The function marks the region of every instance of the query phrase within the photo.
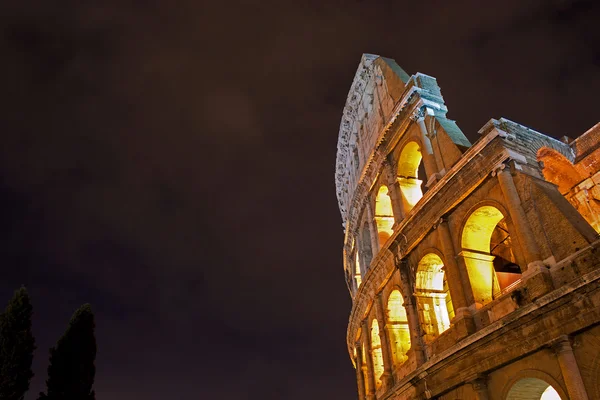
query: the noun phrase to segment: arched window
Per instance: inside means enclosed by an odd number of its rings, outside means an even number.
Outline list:
[[[406,352],[410,349],[411,344],[407,316],[401,293],[397,290],[393,290],[388,298],[387,307],[387,326],[394,365],[399,365],[403,363],[407,360]]]
[[[462,236],[462,252],[468,272],[476,303],[485,304],[497,297],[503,291],[519,280],[521,276],[521,271],[517,263],[510,234],[504,216],[500,210],[492,206],[482,206],[471,213],[464,226]]]
[[[371,329],[371,347],[375,382],[378,389],[382,384],[381,377],[384,371],[383,354],[382,355],[381,340],[379,334],[379,324],[377,319],[373,319]]]
[[[375,218],[378,232],[380,248],[384,245],[387,240],[393,233],[394,218],[391,200],[388,194],[388,188],[383,184],[379,189],[376,199],[375,210]]]
[[[444,271],[444,265],[440,257],[433,253],[429,253],[422,258],[419,263],[416,276],[416,294],[418,309],[425,335],[426,341],[431,341],[450,327],[450,321],[454,316],[454,312],[450,295]]]
[[[354,277],[356,284],[356,288],[357,290],[360,286],[362,282],[362,276],[360,267],[360,263],[358,251],[356,251],[355,254],[355,264]]]
[[[511,388],[506,398],[508,400],[518,400],[522,399],[541,400],[562,400],[556,389],[542,379],[534,378],[524,378],[517,381]]]
[[[403,205],[405,212],[409,212],[422,197],[423,193],[421,186],[423,181],[418,179],[419,177],[419,168],[421,164],[422,157],[419,145],[415,142],[410,142],[405,145],[400,154],[398,165],[398,181],[402,195]]]

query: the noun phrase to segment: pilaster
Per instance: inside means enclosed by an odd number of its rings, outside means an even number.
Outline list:
[[[509,167],[503,163],[493,172],[497,177],[519,242],[527,265],[522,271],[523,273],[522,278],[525,282],[527,286],[529,294],[532,300],[539,298],[553,289],[553,285],[549,270],[542,262],[540,250],[524,210]]]
[[[384,372],[381,379],[386,391],[390,389],[393,385],[393,364],[389,339],[387,330],[385,327],[387,318],[384,311],[383,304],[382,293],[377,293],[375,300],[376,315],[380,325],[379,334],[381,342],[382,353],[384,365]]]
[[[570,400],[588,400],[588,396],[581,375],[571,344],[570,338],[566,335],[562,335],[553,343],[552,347],[556,354],[558,361],[567,389]]]
[[[439,178],[438,173],[439,169],[436,162],[431,142],[424,121],[425,115],[425,111],[423,107],[419,107],[413,113],[410,118],[418,124],[421,133],[420,137],[422,144],[421,152],[428,180],[426,186],[432,186]]]
[[[445,269],[452,302],[455,312],[455,316],[452,321],[460,338],[467,336],[475,331],[475,325],[469,307],[474,301],[468,273],[465,266],[458,263],[456,253],[447,220],[443,218],[438,221],[436,228],[438,235],[438,239],[441,245],[444,256]]]
[[[356,367],[356,374],[358,390],[359,400],[366,400],[366,396],[365,381],[366,377],[365,374],[366,366],[363,365],[363,351],[361,342],[357,342],[355,345],[356,353],[356,359],[355,363]]]
[[[366,352],[366,358],[367,373],[368,389],[366,393],[366,400],[375,400],[375,394],[376,386],[374,374],[374,367],[372,355],[370,335],[369,332],[368,320],[366,319],[362,321],[362,330],[361,334],[364,345]]]
[[[406,260],[398,260],[397,263],[401,278],[401,288],[404,301],[404,306],[406,310],[411,340],[411,349],[408,351],[413,353],[416,361],[417,366],[422,365],[426,360],[424,343],[423,343],[421,326],[416,306],[416,302],[411,282],[410,274]]]

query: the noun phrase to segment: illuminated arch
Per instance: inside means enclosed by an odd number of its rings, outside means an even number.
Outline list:
[[[440,257],[434,253],[429,253],[422,257],[418,265],[415,284],[418,309],[425,335],[426,341],[431,341],[450,327],[450,321],[454,316],[454,312],[446,278],[444,271],[444,265]]]
[[[383,184],[379,189],[376,199],[375,208],[375,219],[377,226],[380,247],[382,247],[393,232],[394,218],[391,200],[388,194],[388,188]]]
[[[517,381],[511,388],[506,397],[506,400],[518,400],[522,399],[541,400],[562,400],[562,398],[555,388],[544,380],[537,378],[533,378],[523,378]]]
[[[402,195],[403,204],[405,212],[409,212],[414,206],[423,196],[423,192],[421,188],[422,180],[419,180],[419,167],[421,163],[422,157],[421,151],[419,146],[416,142],[412,141],[405,145],[401,152],[399,159],[397,175],[398,175],[398,181]]]
[[[384,370],[384,366],[382,349],[380,336],[379,333],[379,324],[377,319],[373,319],[371,327],[371,348],[373,363],[373,370],[376,386],[378,388],[381,386],[382,382],[381,378],[383,374]]]
[[[398,289],[392,291],[388,298],[386,311],[387,322],[386,327],[388,331],[394,365],[399,365],[405,362],[409,358],[405,355],[409,349],[411,344],[410,339],[410,333],[403,297]]]
[[[461,254],[464,258],[476,303],[485,304],[491,301],[516,282],[520,280],[521,272],[516,260],[511,237],[503,213],[496,207],[489,205],[479,207],[470,214],[463,228],[462,235],[462,250]]]
[[[355,251],[355,257],[354,264],[355,265],[354,272],[354,277],[356,285],[356,287],[357,291],[362,282],[362,277],[361,268],[358,251]]]

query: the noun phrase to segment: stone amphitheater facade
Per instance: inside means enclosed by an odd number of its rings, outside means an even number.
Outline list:
[[[600,399],[600,171],[600,123],[575,140],[565,137],[560,141],[504,118],[492,119],[480,129],[478,141],[471,143],[453,120],[447,119],[447,108],[435,78],[419,73],[410,76],[391,59],[364,54],[354,77],[341,120],[335,174],[337,195],[345,234],[343,253],[345,278],[353,300],[346,337],[349,355],[355,367],[359,400],[390,399],[467,399],[513,400]]]

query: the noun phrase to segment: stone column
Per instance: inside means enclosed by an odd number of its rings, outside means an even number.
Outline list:
[[[588,396],[582,379],[581,374],[574,355],[570,340],[567,335],[563,335],[553,344],[553,348],[557,356],[558,361],[567,389],[570,400],[588,400]]]
[[[528,265],[537,261],[541,261],[540,251],[526,216],[525,212],[522,207],[520,198],[512,176],[510,171],[510,167],[507,168],[506,164],[501,164],[498,169],[493,172],[497,175],[504,198],[521,247]]]
[[[467,299],[468,293],[472,291],[467,270],[464,268],[460,268],[456,260],[456,252],[453,244],[449,227],[446,218],[439,219],[437,227],[438,235],[438,239],[441,245],[445,260],[445,270],[453,305],[456,311],[467,307],[475,301],[472,298],[472,292],[470,302]]]
[[[363,358],[362,343],[358,341],[355,346],[357,356],[356,357],[356,371],[358,390],[358,394],[359,400],[366,400],[366,394],[365,383],[366,373],[365,375],[366,366],[363,365]]]
[[[374,367],[372,355],[370,336],[369,331],[368,320],[366,319],[362,321],[362,330],[361,334],[363,343],[365,347],[366,353],[365,357],[367,366],[367,374],[366,378],[368,382],[368,391],[366,394],[366,400],[375,400],[376,384],[374,374]]]
[[[397,175],[388,160],[383,165],[383,170],[385,178],[385,183],[388,189],[388,194],[390,198],[394,215],[395,224],[397,224],[404,219],[406,214],[404,208],[402,199],[402,195],[399,182],[398,181]]]
[[[476,400],[487,400],[489,399],[487,383],[487,378],[483,375],[479,375],[474,379],[470,381],[471,384],[476,395]]]
[[[506,164],[501,164],[498,169],[493,172],[497,175],[502,192],[524,256],[527,267],[521,268],[523,273],[522,278],[526,285],[530,298],[534,300],[553,290],[553,283],[548,269],[541,260],[541,253],[526,215],[521,204],[517,189],[510,171],[510,167],[507,168]]]
[[[427,183],[428,187],[437,181],[439,168],[437,166],[432,147],[424,121],[425,113],[423,107],[419,107],[410,118],[416,122],[420,129],[422,146],[421,152],[428,180]]]
[[[377,226],[375,220],[373,209],[369,197],[365,207],[367,215],[367,222],[370,234],[372,250],[372,253],[373,259],[379,251],[380,247],[379,242],[379,238]]]
[[[440,146],[440,142],[437,133],[434,126],[435,120],[433,117],[428,120],[432,123],[429,124],[428,135],[430,141],[433,146],[433,154],[435,157],[435,163],[438,169],[438,177],[442,177],[442,176],[446,175],[446,167],[444,164],[444,155]]]
[[[444,256],[446,278],[448,283],[452,302],[455,312],[455,316],[452,322],[455,326],[459,337],[464,337],[476,331],[473,318],[468,307],[475,302],[467,270],[464,263],[458,263],[456,253],[447,220],[443,217],[437,224],[438,238],[441,245]]]
[[[393,385],[393,362],[388,334],[386,327],[386,320],[387,320],[383,305],[382,293],[377,293],[375,301],[376,315],[379,322],[379,334],[381,342],[382,353],[384,364],[384,372],[381,378],[383,384],[387,392]]]
[[[415,356],[417,366],[422,365],[426,360],[420,322],[416,306],[416,300],[413,291],[410,277],[410,273],[408,269],[408,264],[405,260],[401,260],[398,266],[401,278],[401,288],[404,301],[404,306],[406,310],[411,339],[411,350]]]

